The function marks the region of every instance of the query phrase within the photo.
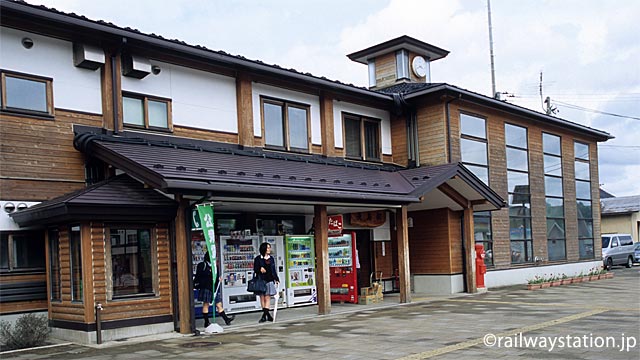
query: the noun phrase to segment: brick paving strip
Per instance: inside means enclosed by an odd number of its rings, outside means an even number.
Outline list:
[[[576,314],[540,323],[519,328],[495,334],[496,337],[506,337],[516,335],[516,334],[529,332],[580,319],[599,314],[611,310],[600,308],[581,313]],[[485,337],[479,338],[462,342],[452,345],[399,358],[395,360],[418,360],[425,359],[463,349],[469,348],[477,345],[484,344]],[[514,304],[511,302],[501,302],[499,303]],[[559,304],[552,304],[557,306]]]

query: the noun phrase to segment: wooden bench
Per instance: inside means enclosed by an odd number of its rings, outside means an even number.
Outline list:
[[[0,302],[30,301],[31,300],[47,300],[47,288],[46,281],[31,281],[29,282],[22,282],[4,283],[0,284]]]

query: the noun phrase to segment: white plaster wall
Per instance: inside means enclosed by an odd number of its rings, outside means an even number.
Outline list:
[[[573,276],[582,273],[587,274],[592,268],[600,268],[602,265],[602,261],[595,261],[544,266],[530,267],[514,269],[488,271],[485,275],[485,284],[487,288],[522,284],[526,284],[528,279],[532,279],[536,276],[543,276],[547,277],[551,275],[565,274],[568,276]]]
[[[0,200],[0,231],[10,231],[23,230],[26,228],[21,228],[18,226],[4,209],[5,205],[8,203],[12,203],[17,210],[18,205],[24,203],[29,207],[33,205],[38,204],[38,202],[15,201],[9,200]]]
[[[159,66],[162,70],[158,75],[150,74],[141,79],[122,76],[122,90],[126,91],[171,99],[172,113],[172,121],[174,125],[181,125],[201,129],[237,133],[237,118],[236,85],[235,78],[152,60],[150,64]]]
[[[32,75],[53,78],[53,91],[54,107],[97,114],[102,114],[102,109],[100,69],[94,71],[75,67],[73,63],[73,51],[71,42],[61,40],[13,29],[5,27],[0,27],[0,68]],[[20,42],[24,36],[33,39],[34,45],[31,49],[25,49]]]
[[[454,275],[412,275],[412,291],[415,293],[438,295],[444,295],[464,292],[464,280],[462,274],[456,274]]]
[[[312,144],[321,145],[320,101],[318,96],[267,85],[259,83],[253,82],[252,87],[253,125],[254,123],[254,136],[262,136],[261,129],[261,119],[260,96],[265,96],[273,98],[305,104],[310,106],[311,136]]]
[[[343,139],[342,112],[365,116],[380,119],[381,121],[381,131],[382,153],[388,155],[392,155],[391,140],[390,117],[389,111],[362,106],[337,100],[333,100],[334,130],[335,146],[339,148],[343,148]]]

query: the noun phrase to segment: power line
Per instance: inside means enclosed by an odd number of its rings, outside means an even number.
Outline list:
[[[636,120],[640,120],[640,117],[636,117],[617,114],[602,111],[583,107],[555,100],[554,102],[562,105],[566,107],[572,108],[578,110],[586,111],[591,112],[598,113],[611,116],[630,119]]]

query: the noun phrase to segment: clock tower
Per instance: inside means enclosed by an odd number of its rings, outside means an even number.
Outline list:
[[[430,83],[430,63],[447,56],[449,52],[445,50],[405,35],[348,55],[350,60],[369,65],[369,88],[377,90],[402,83]]]

